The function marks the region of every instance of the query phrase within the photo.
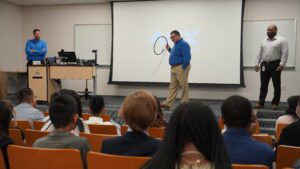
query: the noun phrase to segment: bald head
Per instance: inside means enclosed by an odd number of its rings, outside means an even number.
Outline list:
[[[269,27],[268,25],[267,34],[269,38],[269,39],[273,39],[277,34],[277,26],[275,25],[270,25]]]

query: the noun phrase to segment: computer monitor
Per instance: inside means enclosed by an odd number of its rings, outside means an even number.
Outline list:
[[[71,52],[62,51],[58,52],[59,57],[65,58],[62,60],[65,62],[76,62],[77,63],[76,53],[75,52]]]

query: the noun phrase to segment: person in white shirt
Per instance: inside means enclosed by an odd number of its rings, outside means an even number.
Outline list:
[[[276,122],[276,128],[277,130],[277,125],[280,123],[286,124],[290,124],[298,120],[300,118],[297,115],[296,110],[300,97],[300,96],[292,96],[288,98],[287,102],[289,107],[287,108],[286,113],[285,115],[279,117]]]
[[[40,110],[35,108],[37,104],[36,101],[33,91],[29,88],[25,88],[18,92],[18,98],[20,102],[21,103],[14,108],[16,113],[15,116],[15,120],[26,120],[32,123],[34,121],[41,121],[44,119],[44,115]]]
[[[108,125],[115,125],[117,129],[117,134],[120,135],[121,135],[121,130],[120,125],[115,122],[112,120],[104,122],[103,117],[102,119],[101,115],[105,114],[105,107],[104,98],[101,96],[97,95],[92,97],[91,97],[89,101],[89,114],[90,112],[92,116],[86,121],[84,121],[88,124]]]
[[[270,25],[267,30],[268,38],[264,39],[260,47],[255,63],[255,70],[257,73],[260,69],[260,77],[261,85],[260,90],[259,101],[255,107],[255,108],[260,109],[258,108],[263,108],[265,103],[265,99],[267,95],[269,82],[272,77],[274,89],[274,96],[272,102],[272,109],[274,110],[278,109],[279,104],[281,95],[281,73],[287,63],[289,51],[288,48],[288,43],[286,39],[278,35],[277,34],[277,25]]]

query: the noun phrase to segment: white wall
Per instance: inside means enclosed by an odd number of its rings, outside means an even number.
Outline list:
[[[42,6],[24,7],[24,27],[23,32],[24,44],[26,39],[31,38],[32,29],[38,27],[42,30],[42,36],[47,41],[49,48],[49,56],[57,55],[57,51],[63,48],[66,50],[74,50],[74,24],[111,24],[111,13],[109,4],[99,4],[95,5],[75,5],[53,6]],[[297,18],[298,31],[300,26],[300,0],[246,0],[245,19],[276,19]],[[247,97],[252,100],[257,100],[258,98],[260,84],[259,79],[259,73],[257,73],[252,70],[244,70],[246,88],[191,88],[190,92],[191,98],[218,99],[223,99],[234,94],[239,94]],[[143,88],[148,89],[158,96],[165,97],[167,94],[167,87],[144,87],[107,85],[109,74],[109,69],[105,68],[98,69],[98,94],[109,95],[126,95],[135,90]],[[297,45],[296,70],[283,71],[282,76],[282,85],[286,87],[286,91],[282,91],[282,101],[285,101],[288,96],[300,93],[299,89],[300,83],[300,40],[300,33],[299,31],[297,37],[298,41]],[[85,82],[73,81],[64,81],[63,86],[67,88],[78,90],[83,90]],[[270,83],[270,88],[267,100],[270,100],[273,93],[272,83]]]
[[[25,66],[26,60],[26,56],[22,55],[22,51],[24,50],[23,44],[23,40],[22,36],[23,32],[23,26],[22,7],[20,6],[15,5],[2,1],[0,1],[0,55],[1,62],[0,63],[0,68],[4,71],[19,72],[26,71]],[[11,66],[11,64],[16,64],[18,65]],[[17,62],[15,61],[18,60]]]

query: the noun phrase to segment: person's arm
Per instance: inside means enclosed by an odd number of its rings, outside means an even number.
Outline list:
[[[274,153],[273,149],[270,148],[268,155],[268,167],[271,169],[273,168],[273,163],[275,160],[275,151]]]
[[[90,146],[87,140],[85,138],[84,140],[81,148],[81,152],[84,169],[87,169],[87,154],[90,150]]]
[[[171,48],[168,43],[165,48],[170,52],[171,52]]]
[[[37,110],[37,113],[36,111],[34,119],[37,121],[43,121],[45,117],[43,113],[39,110]]]
[[[287,62],[289,53],[288,46],[288,42],[285,40],[283,40],[281,44],[281,52],[282,56],[281,57],[281,61],[279,66],[277,70],[283,70],[283,69]]]
[[[37,52],[39,56],[45,56],[47,53],[47,49],[48,51],[47,46],[48,45],[44,42],[42,42],[42,49],[41,49]]]
[[[32,56],[34,54],[34,50],[30,48],[30,43],[29,39],[26,43],[25,51],[26,51],[27,56]]]
[[[263,48],[263,44],[261,44],[259,48],[259,49],[255,62],[255,70],[257,73],[259,69],[259,65],[261,61],[262,57]]]
[[[185,70],[186,68],[190,63],[191,58],[190,47],[188,44],[184,44],[181,49],[182,51],[183,56],[183,60],[182,69]]]

